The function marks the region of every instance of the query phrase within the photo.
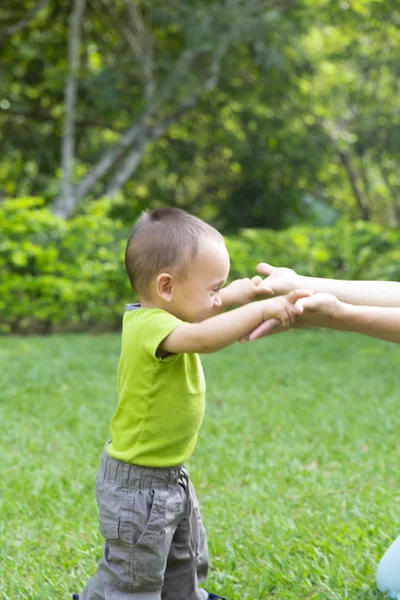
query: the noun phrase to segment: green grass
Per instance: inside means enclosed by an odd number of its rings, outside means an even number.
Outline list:
[[[400,418],[398,388],[400,347],[348,334],[301,331],[271,338],[257,344],[236,345],[218,354],[202,357],[208,383],[208,408],[196,451],[189,465],[208,531],[212,567],[207,587],[233,600],[294,599],[384,599],[375,589],[375,568],[380,557],[399,530],[399,480]],[[94,480],[102,447],[108,436],[109,421],[116,401],[116,370],[119,352],[119,335],[61,336],[34,338],[4,338],[0,340],[0,409],[1,435],[0,494],[0,599],[59,600],[80,588],[94,569],[102,550],[93,491]]]

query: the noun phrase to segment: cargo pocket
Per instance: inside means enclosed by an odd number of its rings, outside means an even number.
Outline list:
[[[133,547],[133,578],[136,586],[145,589],[161,589],[165,570],[168,553],[166,541],[166,507],[168,492],[160,489],[147,491],[147,519],[145,525],[143,520],[141,529],[135,537]],[[135,514],[137,520],[139,512],[143,515],[140,505],[142,501],[146,502],[146,498],[141,498],[138,503],[139,495],[136,499]]]
[[[120,486],[112,482],[104,481],[96,485],[96,494],[99,516],[99,526],[101,535],[107,540],[113,540],[119,537],[120,516],[123,493],[123,491]]]
[[[153,518],[152,514],[154,509],[156,493],[154,489],[137,489],[128,491],[122,503],[119,522],[110,524],[115,528],[117,524],[120,538],[132,551],[135,547],[146,534]]]
[[[139,489],[135,493],[133,500],[132,513],[133,517],[134,529],[132,533],[131,542],[134,548],[146,535],[154,518],[154,513],[156,498],[156,493],[154,489],[143,490]]]

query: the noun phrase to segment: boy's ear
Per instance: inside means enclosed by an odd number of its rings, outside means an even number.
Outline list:
[[[162,273],[157,276],[156,281],[156,292],[164,301],[171,302],[173,299],[173,288],[174,280],[172,276],[168,273]]]

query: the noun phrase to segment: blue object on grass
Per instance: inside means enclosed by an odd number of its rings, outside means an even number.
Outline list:
[[[378,589],[383,592],[387,592],[392,599],[396,600],[400,600],[400,535],[391,545],[385,553],[378,565],[376,577]]]

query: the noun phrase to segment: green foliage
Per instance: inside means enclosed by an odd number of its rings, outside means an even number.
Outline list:
[[[227,245],[231,255],[232,268],[231,277],[242,277],[254,271],[256,263],[262,261],[268,262],[276,266],[288,266],[299,272],[310,276],[349,279],[379,279],[400,280],[400,232],[394,230],[388,231],[376,223],[358,222],[350,222],[341,219],[332,227],[321,228],[309,226],[294,226],[286,230],[278,232],[269,230],[243,230],[240,235],[227,238]]]
[[[322,153],[320,167],[316,175],[322,195],[341,211],[352,217],[375,221],[391,226],[400,226],[398,160],[400,148],[399,85],[394,58],[400,50],[400,19],[399,4],[391,1],[369,0],[336,3],[322,2],[328,6],[321,10],[321,2],[315,3],[309,0],[307,10],[310,26],[300,41],[298,49],[311,68],[298,74],[296,92],[292,94],[291,114],[297,113],[301,129],[318,132],[318,152]]]
[[[197,211],[230,232],[246,227],[279,229],[304,218],[304,200],[309,195],[333,207],[349,218],[375,221],[390,227],[400,226],[400,181],[398,170],[400,147],[400,80],[397,74],[400,49],[400,8],[396,0],[358,0],[350,3],[321,0],[222,3],[214,0],[192,2],[190,11],[183,2],[107,2],[87,3],[82,26],[81,62],[78,75],[79,93],[74,115],[76,130],[73,184],[78,184],[115,145],[120,136],[147,112],[151,115],[146,136],[142,131],[135,143],[147,147],[137,171],[121,184],[124,200],[120,215],[123,221],[132,204],[151,208],[161,202]],[[65,113],[64,85],[68,73],[67,44],[73,3],[66,0],[44,3],[41,10],[16,29],[38,4],[33,0],[5,1],[0,17],[0,83],[4,92],[0,100],[0,196],[40,195],[51,205],[60,188],[60,144]],[[83,194],[93,200],[100,198],[135,146],[133,142],[116,163]],[[229,48],[220,65],[218,85],[206,87],[214,54],[225,40]],[[148,136],[150,130],[167,123],[160,138]],[[187,110],[179,111],[196,90],[198,100]],[[139,19],[129,18],[128,4],[137,8]]]
[[[17,200],[7,200],[0,205],[0,228],[3,234],[0,244],[0,266],[2,273],[0,284],[0,332],[24,332],[113,328],[119,324],[124,301],[130,294],[122,264],[126,233],[121,222],[108,217],[109,205],[107,200],[90,205],[88,210],[67,223],[56,217],[45,208],[40,198],[22,198]]]
[[[0,243],[0,267],[2,274],[0,285],[0,333],[19,332],[23,333],[60,331],[113,329],[119,325],[125,302],[132,297],[123,265],[123,257],[128,231],[120,220],[114,217],[115,203],[105,200],[87,205],[86,210],[67,222],[52,215],[39,198],[21,198],[17,200],[8,200],[0,204],[0,228],[3,233]],[[389,279],[400,280],[400,232],[388,231],[376,224],[362,222],[352,223],[342,220],[330,228],[317,228],[310,226],[298,226],[282,231],[244,229],[239,235],[226,237],[232,265],[231,278],[253,275],[257,261],[266,261],[276,265],[289,266],[301,273],[316,276],[355,279]],[[131,214],[131,223],[136,215]]]

